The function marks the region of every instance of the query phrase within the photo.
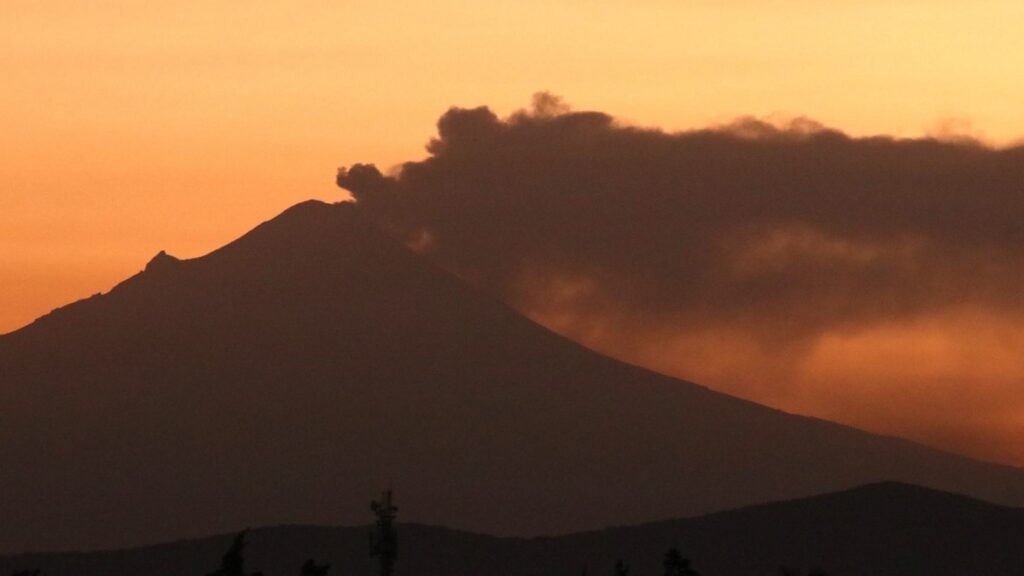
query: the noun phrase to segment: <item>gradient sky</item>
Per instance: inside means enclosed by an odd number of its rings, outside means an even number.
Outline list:
[[[808,117],[855,135],[883,133],[902,136],[967,134],[1002,146],[1023,135],[1024,45],[1019,33],[1024,7],[1019,1],[883,2],[879,0],[816,2],[798,0],[487,2],[226,1],[182,2],[3,0],[0,25],[0,263],[0,333],[16,329],[58,305],[104,290],[141,268],[161,248],[183,258],[208,252],[300,199],[343,199],[333,180],[335,167],[368,160],[384,166],[421,158],[438,116],[451,106],[487,105],[503,115],[528,104],[530,94],[543,89],[563,96],[576,108],[606,111],[634,124],[677,130],[727,122],[736,116]],[[862,362],[831,362],[828,355],[869,359],[880,354],[878,343],[936,333],[921,323],[825,341],[803,369],[840,380],[866,378]],[[845,420],[903,433],[904,429],[864,407],[871,417],[846,414]],[[1008,459],[1008,452],[976,449],[985,440],[955,441],[931,436],[937,443]],[[834,417],[836,410],[804,397],[788,406]],[[650,364],[674,370],[675,356],[655,346]],[[945,357],[940,337],[922,343],[926,356]],[[1015,384],[1020,373],[1008,359],[998,381]],[[966,369],[959,364],[941,376],[958,379]],[[946,334],[962,323],[947,317]],[[899,379],[889,371],[874,382]]]

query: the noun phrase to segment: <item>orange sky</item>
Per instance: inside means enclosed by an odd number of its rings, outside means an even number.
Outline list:
[[[1024,4],[1014,0],[923,2],[764,0],[662,1],[342,2],[324,0],[183,2],[4,0],[0,22],[0,291],[0,333],[16,329],[56,306],[104,290],[138,270],[161,248],[182,258],[206,253],[301,199],[344,197],[333,181],[336,167],[363,160],[385,165],[422,157],[438,116],[450,106],[487,104],[502,114],[524,106],[537,89],[561,95],[577,109],[598,109],[641,125],[681,129],[726,121],[738,115],[807,116],[855,134],[880,133],[903,135],[966,133],[1001,144],[1023,136],[1024,44],[1019,32]],[[862,347],[855,336],[826,341],[802,370],[822,373],[825,358]],[[891,327],[884,337],[906,337],[922,327]]]
[[[691,332],[633,331],[625,335],[610,331],[578,332],[561,324],[558,319],[536,314],[536,318],[610,355],[791,412],[815,416],[882,433],[903,437],[982,459],[1024,466],[1024,391],[1024,359],[1020,354],[1024,341],[1024,317],[1000,317],[984,310],[954,309],[918,320],[886,322],[863,329],[826,334],[808,347],[782,356],[743,333],[698,329]]]

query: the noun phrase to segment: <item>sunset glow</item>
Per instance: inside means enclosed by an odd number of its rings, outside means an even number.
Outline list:
[[[161,249],[183,259],[211,251],[294,203],[314,197],[333,202],[348,197],[333,181],[338,166],[371,161],[384,170],[424,158],[438,118],[451,107],[487,106],[503,117],[529,105],[531,94],[544,90],[563,97],[575,109],[608,112],[620,123],[674,132],[727,124],[747,115],[773,122],[805,117],[853,136],[934,137],[941,140],[975,139],[996,149],[1011,146],[1024,136],[1024,39],[1024,2],[1009,0],[922,2],[771,0],[558,2],[333,2],[325,0],[181,2],[5,0],[0,21],[0,256],[0,333],[12,332],[51,310],[109,288],[138,271]],[[606,353],[773,406],[924,442],[947,450],[1024,466],[1023,307],[1014,315],[971,303],[816,333],[789,349],[767,348],[738,323],[674,330],[629,322],[636,332],[601,331],[600,319],[583,322],[564,307],[589,280],[583,278],[526,311],[535,318]],[[756,246],[733,246],[737,274],[773,266],[790,253],[855,262],[872,262],[878,246],[825,237],[819,231],[797,227],[769,231]],[[913,254],[916,239],[905,237],[895,252]]]

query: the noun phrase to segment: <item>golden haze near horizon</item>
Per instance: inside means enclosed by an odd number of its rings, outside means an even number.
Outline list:
[[[972,136],[997,145],[1013,144],[1024,132],[1018,103],[1024,100],[1024,47],[1018,30],[1024,6],[1013,1],[888,3],[871,0],[822,3],[796,0],[693,2],[344,2],[94,2],[7,0],[0,21],[0,120],[0,333],[14,330],[53,308],[103,290],[136,272],[159,250],[190,258],[220,246],[286,207],[307,198],[342,199],[332,179],[337,165],[369,160],[383,166],[421,158],[437,117],[451,106],[488,105],[503,115],[523,106],[541,88],[563,95],[574,108],[606,111],[628,123],[680,130],[727,122],[736,116],[781,117],[806,116],[853,134]],[[974,455],[1024,465],[1024,405],[1019,388],[1024,369],[1016,354],[1024,332],[1005,319],[956,310],[938,317],[826,337],[784,370],[785,358],[759,358],[743,340],[721,335],[701,343],[678,339],[625,350],[600,339],[587,342],[613,354],[789,410],[816,415]]]

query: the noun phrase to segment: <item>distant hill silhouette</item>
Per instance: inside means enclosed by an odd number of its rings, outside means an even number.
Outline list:
[[[307,202],[294,207],[208,256],[182,261],[161,253],[140,273],[103,294],[67,306],[0,340],[0,551],[114,547],[284,522],[330,524],[364,522],[367,497],[390,483],[402,497],[402,518],[506,535],[548,534],[689,515],[830,491],[882,480],[898,480],[955,491],[1006,504],[1024,504],[1024,471],[979,462],[814,419],[791,415],[606,358],[542,328],[430,264],[375,228],[354,205]]]
[[[548,538],[497,538],[424,525],[400,526],[401,551],[396,576],[528,576],[532,575],[577,576],[585,567],[588,574],[610,574],[618,557],[630,564],[630,574],[657,576],[666,548],[677,545],[704,576],[778,576],[780,565],[807,571],[820,566],[831,576],[961,576],[969,573],[990,576],[1019,576],[1024,570],[1024,510],[1000,507],[961,496],[888,482],[801,500],[768,504],[706,516]],[[44,576],[134,576],[139,575],[198,576],[215,566],[233,538],[232,534],[122,551],[75,554],[30,555],[0,559],[0,575],[25,566],[41,567]],[[356,576],[372,576],[376,570],[367,553],[367,527],[345,528],[286,526],[251,531],[245,564],[270,576],[297,574],[303,558],[314,557],[333,563],[332,573]]]

